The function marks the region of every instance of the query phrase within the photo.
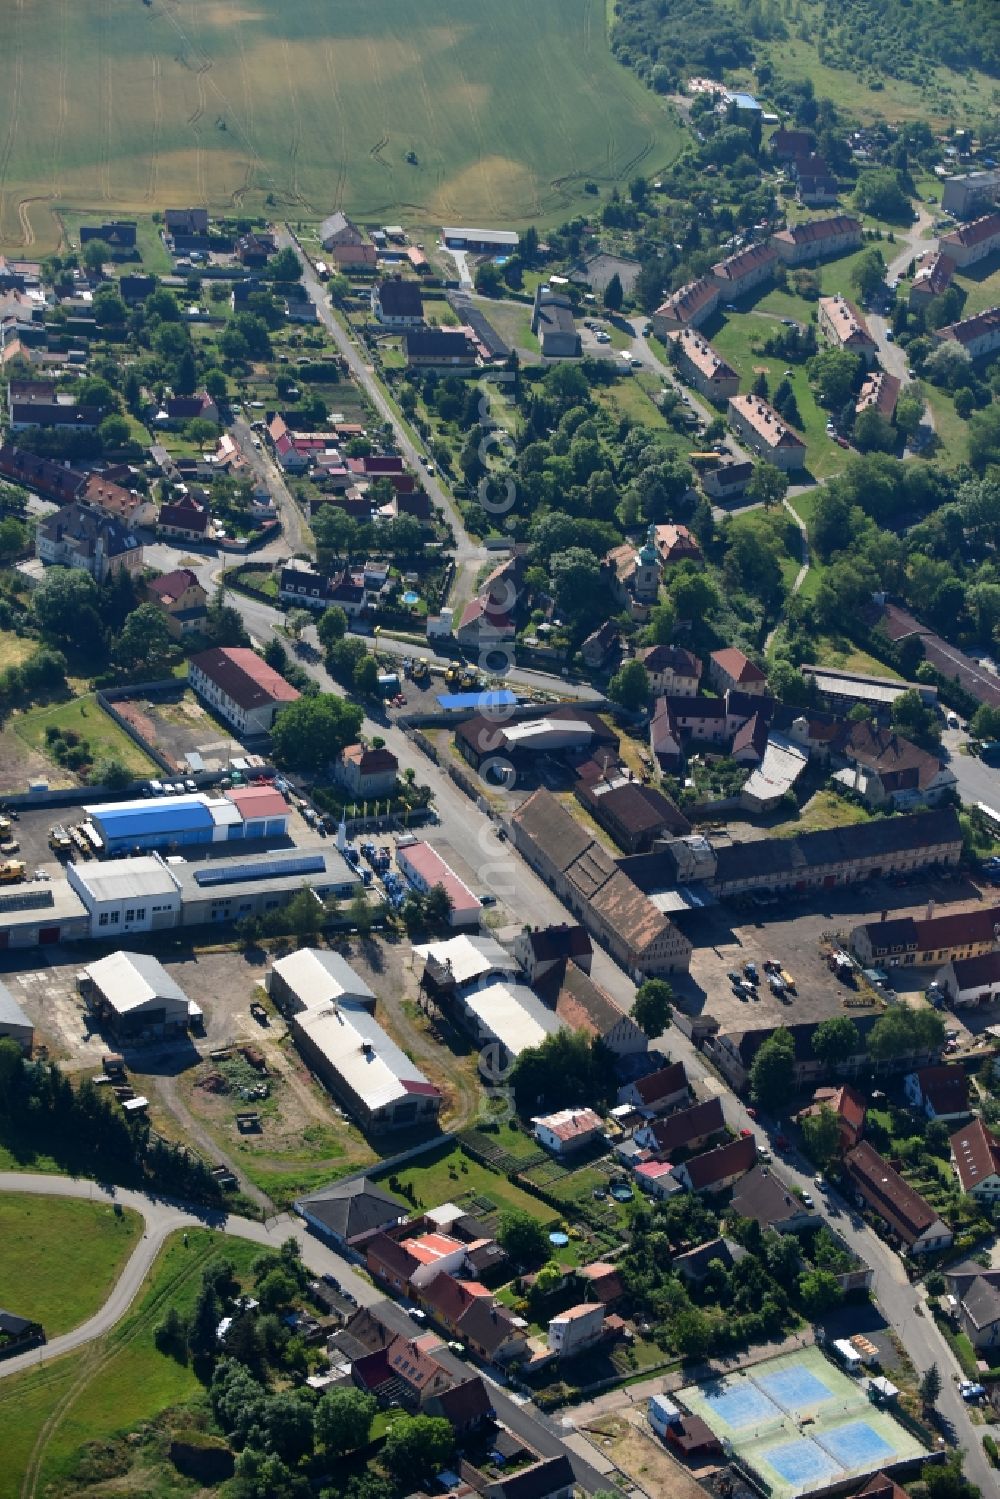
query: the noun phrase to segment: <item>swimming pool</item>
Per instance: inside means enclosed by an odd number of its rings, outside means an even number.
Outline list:
[[[406,592],[402,596],[402,602],[409,606],[416,605],[419,601],[421,595],[411,590]]]

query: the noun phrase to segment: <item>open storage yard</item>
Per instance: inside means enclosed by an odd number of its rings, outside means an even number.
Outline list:
[[[294,7],[271,0],[139,5],[133,0],[113,0],[99,9],[35,0],[11,9],[0,58],[0,96],[11,102],[11,133],[3,158],[0,245],[51,249],[60,237],[54,208],[113,202],[117,212],[192,202],[254,210],[269,192],[295,218],[318,217],[341,206],[356,214],[405,214],[415,223],[526,221],[571,217],[588,177],[607,183],[660,167],[680,150],[681,133],[662,104],[613,59],[606,45],[604,0],[511,0],[505,7],[470,7],[459,0],[430,0],[416,10],[405,0],[385,0],[375,9],[363,0],[304,0]]]

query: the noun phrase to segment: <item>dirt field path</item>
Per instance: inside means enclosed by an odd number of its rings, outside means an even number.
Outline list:
[[[174,1116],[187,1136],[197,1144],[211,1162],[224,1165],[235,1176],[244,1195],[258,1205],[267,1217],[276,1211],[275,1205],[269,1197],[251,1181],[232,1157],[225,1152],[214,1137],[193,1115],[180,1095],[175,1077],[161,1076],[149,1079],[149,1084],[154,1090],[163,1104]]]

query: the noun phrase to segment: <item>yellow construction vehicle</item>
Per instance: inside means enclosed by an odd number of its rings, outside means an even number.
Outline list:
[[[25,866],[23,862],[15,860],[6,860],[0,864],[0,884],[16,883],[24,879],[25,873]]]

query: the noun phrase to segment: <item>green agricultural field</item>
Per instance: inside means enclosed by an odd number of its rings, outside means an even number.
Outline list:
[[[0,1199],[0,1280],[5,1308],[41,1322],[49,1339],[76,1327],[94,1313],[105,1300],[141,1233],[142,1218],[130,1209],[117,1216],[111,1204],[7,1192]]]
[[[192,1368],[156,1350],[153,1331],[171,1304],[184,1316],[190,1312],[200,1283],[200,1274],[211,1259],[223,1256],[234,1263],[237,1277],[246,1283],[249,1267],[262,1251],[258,1244],[195,1228],[185,1248],[181,1234],[172,1235],[158,1257],[132,1310],[107,1336],[64,1358],[0,1381],[0,1499],[20,1499],[21,1493],[44,1493],[54,1484],[59,1492],[80,1492],[79,1486],[60,1488],[72,1479],[82,1444],[105,1441],[197,1394],[202,1388]],[[128,1485],[128,1492],[153,1492]]]
[[[11,723],[19,737],[33,749],[46,754],[45,730],[51,726],[73,731],[88,742],[95,762],[101,758],[114,757],[137,776],[156,775],[158,767],[133,742],[103,710],[92,693],[83,697],[39,708],[14,718]]]
[[[356,215],[434,226],[452,222],[521,225],[562,221],[594,200],[582,191],[588,179],[606,189],[641,170],[655,172],[676,156],[683,137],[669,104],[650,93],[609,54],[604,0],[426,0],[418,7],[406,0],[298,0],[97,0],[88,6],[60,0],[14,0],[5,8],[0,67],[0,247],[49,250],[61,239],[61,210],[113,216],[197,203],[315,220],[339,206]]]

